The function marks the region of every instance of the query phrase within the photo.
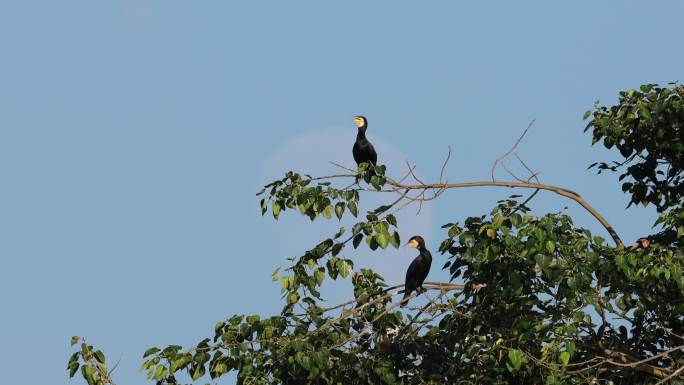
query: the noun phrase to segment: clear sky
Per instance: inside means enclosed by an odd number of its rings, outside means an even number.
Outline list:
[[[286,216],[279,224],[259,215],[255,193],[261,185],[290,168],[319,173],[335,171],[327,159],[352,164],[351,149],[355,133],[350,118],[357,113],[369,116],[369,133],[391,175],[398,175],[408,157],[425,179],[434,180],[450,143],[454,151],[447,176],[451,182],[487,180],[492,161],[509,147],[532,118],[538,119],[518,151],[544,182],[577,190],[612,223],[627,243],[649,230],[656,214],[650,208],[628,209],[615,175],[595,175],[585,167],[596,160],[614,159],[600,147],[591,147],[580,116],[596,99],[614,103],[618,91],[644,83],[683,80],[684,52],[681,48],[682,1],[481,1],[477,2],[339,1],[49,1],[1,1],[0,7],[0,383],[16,385],[83,383],[66,380],[70,335],[83,335],[121,365],[114,374],[120,385],[146,382],[138,369],[146,347],[175,343],[192,344],[211,334],[215,322],[235,313],[277,313],[281,307],[278,287],[269,280],[274,268],[337,230],[336,221],[314,225]],[[413,209],[399,218],[404,240],[420,231],[434,250],[443,235],[438,225],[484,213],[514,190],[492,189],[450,191],[416,217]],[[374,255],[362,249],[348,255],[360,266],[372,265],[396,284],[414,253],[406,249]],[[572,202],[544,192],[531,204],[537,213],[567,209],[578,224],[609,238],[596,222]],[[429,280],[446,279],[439,256]],[[332,300],[352,297],[345,287],[331,294]]]

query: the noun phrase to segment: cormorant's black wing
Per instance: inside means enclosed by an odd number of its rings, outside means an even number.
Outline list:
[[[377,164],[377,154],[372,144],[370,142],[368,143],[369,149],[369,159],[372,164],[375,165]]]
[[[361,152],[360,145],[357,143],[359,142],[355,142],[352,150],[353,156],[354,159],[358,166],[361,162],[362,164],[361,156]]]
[[[417,276],[419,275],[421,268],[421,257],[417,256],[412,262],[407,270],[404,291],[404,295],[401,302],[402,302],[401,307],[405,307],[412,292],[418,288]]]
[[[377,154],[371,143],[367,139],[363,138],[358,138],[354,144],[352,151],[354,159],[358,165],[365,162],[369,162],[375,165],[377,161]]]
[[[421,287],[429,272],[431,265],[432,259],[429,251],[425,251],[426,255],[422,256],[420,265],[416,272],[417,284],[416,282],[417,287]]]
[[[405,292],[409,292],[417,288],[417,278],[419,274],[420,270],[420,256],[414,259],[408,268],[406,273],[405,284]]]

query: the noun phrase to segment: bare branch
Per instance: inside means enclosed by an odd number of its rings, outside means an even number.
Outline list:
[[[395,188],[391,190],[381,190],[377,192],[396,192],[400,190],[424,190],[421,194],[413,198],[406,196],[406,199],[412,199],[417,202],[434,199],[448,189],[463,188],[490,187],[526,188],[551,191],[557,194],[573,200],[579,204],[593,216],[606,230],[610,235],[615,243],[618,250],[624,250],[624,245],[616,231],[608,221],[576,192],[566,188],[546,184],[525,182],[483,181],[456,183],[438,183],[430,184],[422,183],[419,179],[415,177],[414,168],[407,162],[409,169],[409,173],[417,180],[419,184],[407,184],[393,180],[392,178],[387,178],[387,184]],[[438,194],[430,198],[425,198],[423,193],[427,189],[432,189],[437,190]],[[346,167],[331,161],[331,163],[339,167],[350,170]],[[538,180],[536,173],[532,173],[532,178]],[[530,171],[523,161],[518,157],[519,161]],[[343,174],[345,177],[349,175]],[[334,176],[328,179],[335,178]],[[402,208],[407,205],[399,207]]]
[[[528,131],[532,126],[534,124],[535,120],[533,119],[528,125],[521,135],[511,148],[505,153],[494,161],[494,162],[491,169],[491,175],[492,181],[495,181],[495,169],[498,163],[508,156],[510,153],[514,151],[524,137]]]
[[[527,182],[530,182],[533,178],[537,183],[541,183],[538,177],[538,173],[534,173],[525,163],[517,153],[518,152],[514,152],[514,154],[517,159],[521,164],[531,175],[527,180]],[[521,205],[521,206],[525,206],[526,205],[538,194],[540,190],[536,189]]]
[[[351,172],[355,174],[352,176],[356,176],[357,172],[357,170],[349,168],[349,167],[342,165],[333,161],[329,161],[329,163],[333,165],[343,169]]]
[[[408,160],[406,160],[406,163],[409,168],[409,171],[411,175],[415,181],[421,184],[425,184],[424,182],[417,177],[413,171],[415,170],[415,165],[412,169]]]
[[[123,355],[122,353],[119,358],[115,364],[108,373],[108,376],[112,377],[111,376],[111,375],[117,368],[121,362]]]
[[[517,153],[516,151],[514,154],[514,155],[521,164],[531,175],[531,177],[527,180],[528,182],[532,179],[534,178],[537,182],[537,183],[541,183],[540,182],[537,176],[539,174],[534,172],[525,164],[525,163]]]
[[[502,161],[501,164],[502,166],[508,173],[512,177],[516,180],[521,182],[525,182],[525,180],[515,175],[512,170],[511,170],[507,167],[505,162]]]
[[[556,186],[536,183],[518,182],[511,182],[485,181],[458,183],[427,184],[413,185],[399,184],[388,179],[388,183],[398,188],[411,190],[420,189],[453,189],[458,188],[491,187],[527,188],[551,191],[557,194],[573,200],[579,204],[584,208],[601,223],[611,236],[619,250],[623,250],[624,246],[618,234],[608,222],[591,206],[577,193],[568,189]]]
[[[448,148],[448,154],[442,166],[440,173],[439,179],[439,183],[443,183],[443,175],[447,165],[450,159],[452,150],[451,149],[451,145],[449,145]]]

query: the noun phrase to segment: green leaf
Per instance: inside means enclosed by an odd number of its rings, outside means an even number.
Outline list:
[[[78,370],[79,368],[79,363],[77,362],[74,362],[70,363],[68,368],[69,370],[69,377],[72,378]]]
[[[385,218],[388,223],[396,227],[397,226],[397,222],[396,217],[392,214],[390,214],[385,217],[387,218]]]
[[[522,216],[519,214],[515,213],[510,216],[511,223],[514,227],[518,227],[521,225],[522,221]]]
[[[155,347],[153,347],[146,350],[143,355],[143,358],[147,357],[160,351],[160,349]]]
[[[359,245],[364,236],[364,234],[362,233],[357,233],[353,239],[353,245],[354,249],[358,248]]]
[[[680,290],[684,290],[684,282],[683,275],[681,269],[677,266],[675,266],[671,268],[671,274],[672,278],[675,282],[679,288]]]
[[[454,225],[450,227],[450,228],[448,231],[448,235],[451,239],[460,233],[460,229],[458,226]]]
[[[348,208],[351,214],[355,217],[359,216],[358,215],[358,208],[356,202],[352,201],[351,200],[348,204]]]
[[[195,381],[201,377],[205,374],[205,369],[204,365],[197,365],[193,371],[192,372],[192,380]]]
[[[377,233],[374,237],[378,244],[382,249],[386,249],[387,246],[389,242],[390,238],[388,233],[383,231],[384,232]]]
[[[565,366],[567,366],[569,362],[570,357],[570,353],[566,351],[567,352],[562,352],[559,357],[560,362]]]
[[[272,213],[275,219],[277,220],[281,211],[281,207],[279,203],[280,202],[275,201],[272,205]]]
[[[325,278],[325,272],[322,268],[317,270],[314,272],[315,278],[319,286],[322,284]]]
[[[548,253],[553,253],[555,249],[555,244],[553,241],[549,240],[547,240],[545,244],[545,247]]]
[[[583,116],[583,120],[586,120],[591,114],[591,110],[587,110],[587,112],[586,110]]]
[[[390,238],[389,241],[394,247],[398,249],[400,246],[400,237],[398,232],[396,230]]]
[[[339,272],[342,277],[345,278],[351,273],[352,268],[350,264],[347,261],[343,260],[338,260],[336,265]]]
[[[378,245],[377,241],[373,235],[370,235],[365,238],[367,244],[371,250],[375,251],[378,247]]]
[[[526,358],[520,350],[516,349],[512,349],[508,351],[508,362],[511,366],[507,365],[509,371],[514,372],[518,371],[521,367],[524,362],[526,362]]]
[[[342,243],[335,243],[337,244],[333,245],[332,250],[331,252],[332,256],[336,256],[341,250],[344,246],[344,244]]]
[[[335,214],[340,221],[344,213],[345,207],[345,203],[343,202],[338,202],[335,206]]]
[[[330,219],[332,216],[333,212],[333,208],[331,205],[327,205],[329,206],[326,206],[322,213],[323,215],[326,219]]]
[[[105,356],[101,350],[98,350],[94,352],[95,359],[100,363],[103,364],[105,363]]]
[[[80,338],[79,336],[72,336],[71,338],[70,345],[73,346],[79,342]]]
[[[86,381],[89,385],[94,384],[95,384],[93,374],[94,376],[95,370],[93,367],[88,365],[85,365],[81,367],[81,371],[82,375]]]
[[[567,350],[571,357],[575,352],[576,350],[576,346],[574,342],[570,341],[566,341],[565,343]],[[580,321],[582,317],[581,316],[582,313],[578,313],[580,316]]]
[[[289,305],[298,302],[299,298],[299,297],[298,293],[294,292],[293,292],[289,294],[287,298],[287,304]]]

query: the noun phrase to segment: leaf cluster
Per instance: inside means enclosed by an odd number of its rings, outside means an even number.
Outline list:
[[[591,118],[585,130],[592,129],[592,144],[601,141],[607,149],[616,148],[624,160],[619,161],[595,163],[589,167],[597,166],[599,170],[621,171],[620,180],[626,179],[622,184],[622,190],[631,195],[630,205],[635,203],[654,204],[660,212],[674,205],[680,205],[684,194],[683,174],[684,166],[684,86],[662,87],[655,84],[646,84],[637,89],[619,92],[619,104],[610,107],[600,106],[597,102],[593,110],[585,112],[584,119]]]
[[[69,359],[67,367],[70,377],[73,377],[80,368],[81,374],[88,385],[114,385],[106,362],[106,358],[104,354],[101,350],[96,350],[93,346],[88,344],[86,340],[78,336],[71,337],[71,347],[80,343],[80,349],[74,352]]]

